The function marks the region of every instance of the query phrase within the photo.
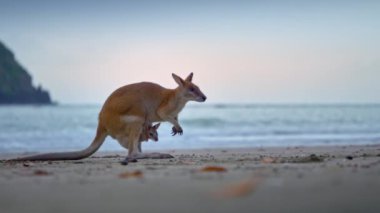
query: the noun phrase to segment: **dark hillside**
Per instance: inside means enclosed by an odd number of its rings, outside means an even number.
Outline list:
[[[48,92],[44,90],[39,86],[37,88],[32,85],[32,78],[28,72],[16,61],[14,55],[4,44],[0,42],[0,104],[50,104],[52,103]]]

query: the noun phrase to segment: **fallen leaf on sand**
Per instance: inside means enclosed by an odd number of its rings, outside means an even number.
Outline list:
[[[35,170],[33,174],[37,176],[46,176],[51,174],[44,170]]]
[[[226,168],[218,166],[208,166],[204,167],[199,171],[204,172],[226,172],[227,170]]]
[[[143,173],[139,170],[135,170],[137,171],[129,172],[124,172],[120,174],[119,173],[119,178],[125,179],[132,178],[141,178],[143,177]]]
[[[262,178],[251,178],[251,179],[240,181],[240,182],[229,185],[215,192],[214,195],[217,198],[227,198],[242,197],[247,196],[254,192],[257,187],[261,182]]]

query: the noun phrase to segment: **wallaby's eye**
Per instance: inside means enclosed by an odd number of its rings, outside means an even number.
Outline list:
[[[193,87],[192,86],[189,90],[192,92],[194,92],[195,91]]]
[[[153,136],[153,133],[148,134],[151,136]]]

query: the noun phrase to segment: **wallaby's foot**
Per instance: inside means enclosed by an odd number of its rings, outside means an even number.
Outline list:
[[[134,163],[138,162],[137,158],[133,158],[128,160],[130,161],[128,162]]]
[[[172,128],[172,136],[175,136],[177,134],[182,135],[183,133],[183,129],[180,127],[176,128],[174,125]]]
[[[166,159],[175,158],[172,155],[164,153],[140,153],[138,157],[136,158],[141,159]]]
[[[121,163],[121,165],[128,165],[128,163],[134,163],[138,162],[138,161],[136,157],[131,158],[127,157],[119,163]]]
[[[123,159],[125,160],[120,161],[120,164],[126,166],[124,165],[128,165],[128,161],[129,163],[128,158]]]

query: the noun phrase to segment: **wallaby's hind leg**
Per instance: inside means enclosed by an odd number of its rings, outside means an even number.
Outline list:
[[[127,136],[126,136],[122,138],[119,138],[117,139],[120,145],[127,150],[129,149],[129,145]],[[141,142],[139,142],[138,147],[138,152],[140,153],[142,152],[141,147]]]
[[[142,147],[141,146],[142,142],[139,142],[138,145],[138,150],[141,154],[142,152]]]
[[[143,129],[141,124],[137,123],[138,124],[131,124],[127,126],[126,132],[128,143],[128,156],[121,162],[123,165],[127,165],[130,162],[137,162],[137,158],[138,158],[140,154],[138,146],[139,142],[139,139]]]

